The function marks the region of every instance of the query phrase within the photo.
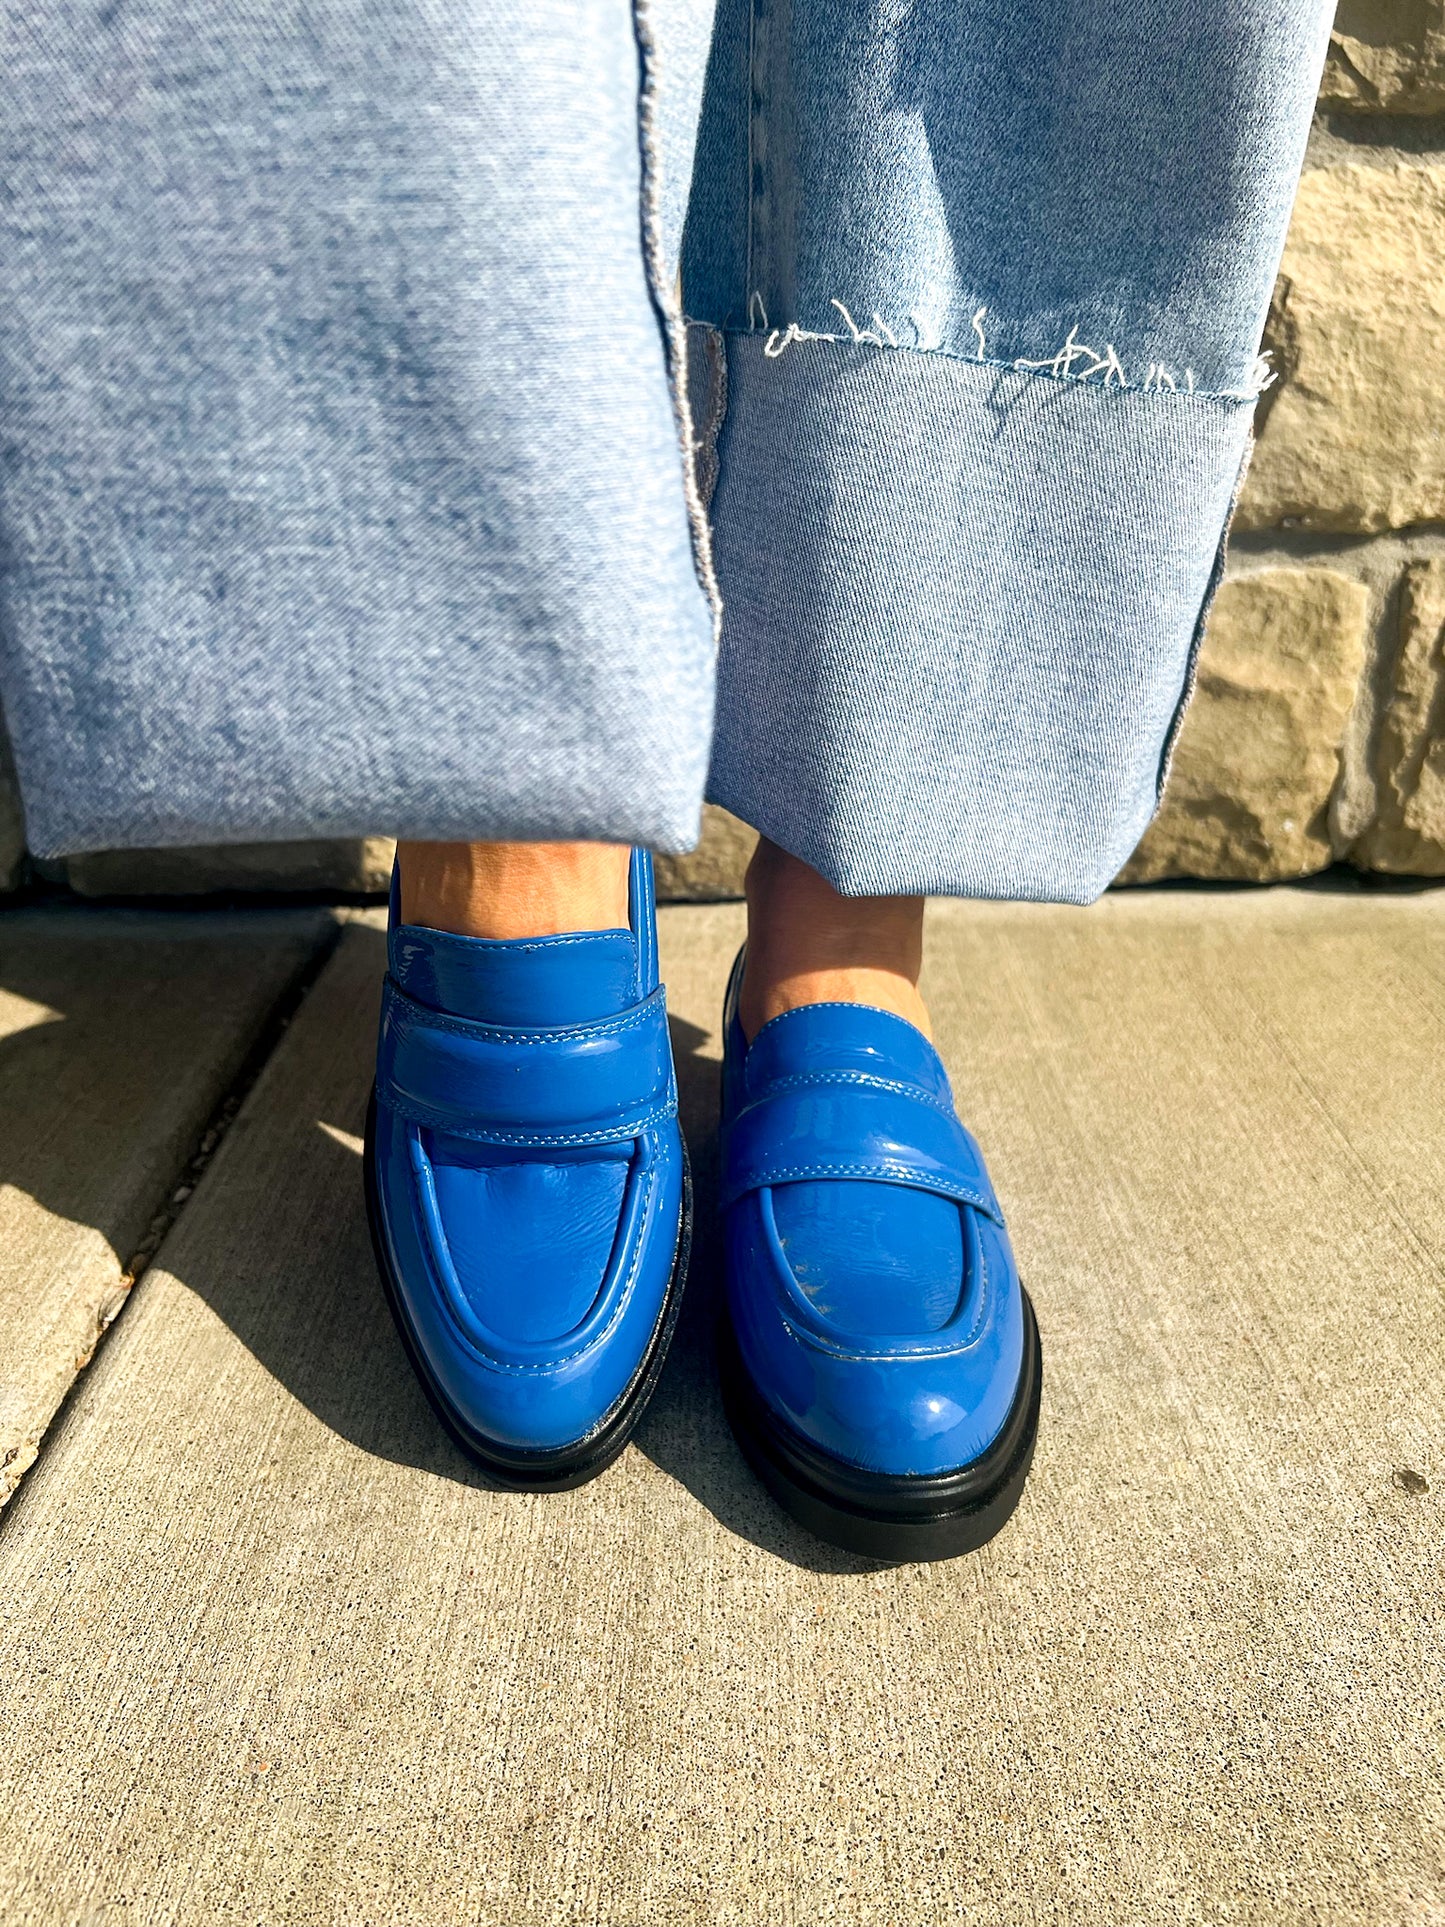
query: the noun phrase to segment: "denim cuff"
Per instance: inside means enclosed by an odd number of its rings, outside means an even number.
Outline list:
[[[1152,817],[1221,556],[1223,534],[1250,443],[1253,399],[1045,374],[867,342],[718,331],[693,323],[689,357],[700,488],[709,497],[723,610],[716,721],[708,793],[850,894],[897,892],[1089,902],[1108,885]]]

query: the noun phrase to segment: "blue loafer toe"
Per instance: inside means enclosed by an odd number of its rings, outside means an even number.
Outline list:
[[[379,1270],[397,1327],[423,1386],[452,1437],[483,1467],[506,1483],[559,1490],[596,1475],[622,1450],[655,1385],[674,1326],[686,1267],[692,1207],[663,992],[658,977],[651,859],[639,850],[631,862],[631,928],[505,942],[467,938],[400,923],[394,883],[376,1077],[364,1152],[368,1213]]]
[[[958,1120],[943,1063],[922,1033],[898,1016],[867,1006],[829,1002],[790,1011],[766,1024],[748,1047],[737,1017],[740,957],[724,1014],[722,1170],[727,1306],[722,1334],[724,1387],[733,1428],[753,1467],[785,1509],[818,1536],[851,1551],[883,1558],[928,1560],[973,1550],[997,1532],[1019,1502],[1031,1460],[1040,1402],[1041,1356],[1035,1320],[978,1145]]]

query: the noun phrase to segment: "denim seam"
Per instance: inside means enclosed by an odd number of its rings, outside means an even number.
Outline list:
[[[644,262],[653,302],[661,324],[668,379],[681,460],[683,492],[691,537],[695,570],[712,615],[714,654],[721,642],[722,600],[713,557],[711,523],[697,486],[693,455],[693,429],[687,379],[687,331],[680,291],[668,282],[663,245],[656,98],[657,45],[651,18],[652,0],[632,0],[633,23],[640,64],[638,123],[641,173],[640,216]]]
[[[1182,403],[1206,403],[1253,408],[1257,397],[1240,392],[1176,389],[1159,386],[1149,388],[1127,383],[1093,382],[1090,375],[1050,372],[1045,368],[1021,367],[1015,362],[984,356],[966,356],[942,347],[923,349],[907,344],[804,331],[795,340],[824,342],[846,348],[869,348],[886,353],[894,353],[924,360],[946,360],[967,367],[978,367],[1057,385],[1067,385],[1120,394],[1164,396]],[[715,331],[727,336],[767,342],[778,330],[765,331],[758,328],[721,327]],[[696,320],[693,325],[712,328],[716,324]]]
[[[748,0],[746,164],[747,168],[744,296],[748,300],[750,321],[755,259],[755,183],[757,179],[757,137],[761,133],[765,154],[767,129],[763,114],[765,105],[759,81],[758,52],[758,0]]]

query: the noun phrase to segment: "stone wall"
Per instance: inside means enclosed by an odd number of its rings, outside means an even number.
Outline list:
[[[1337,861],[1392,874],[1445,875],[1445,0],[1340,0],[1317,118],[1265,338],[1278,377],[1259,404],[1257,448],[1234,522],[1228,567],[1200,651],[1196,692],[1180,733],[1162,811],[1120,879],[1125,883],[1175,876],[1263,880],[1302,876]],[[43,868],[85,895],[192,894],[234,889],[368,891],[384,887],[391,847],[380,840],[224,850],[102,853]],[[674,898],[736,895],[753,835],[724,812],[709,809],[700,851],[659,864],[660,889]],[[25,875],[19,815],[0,740],[0,891]]]
[[[1445,169],[1445,0],[1341,0],[1314,130],[1265,337],[1278,379],[1260,400],[1256,449],[1231,533],[1229,565],[1201,646],[1196,693],[1180,734],[1163,808],[1121,881],[1177,876],[1272,879],[1303,875],[1338,860],[1381,873],[1445,876]]]

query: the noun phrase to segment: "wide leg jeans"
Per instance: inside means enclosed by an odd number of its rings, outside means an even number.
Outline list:
[[[0,20],[0,691],[36,852],[354,835],[618,839],[676,851],[692,843],[707,793],[848,889],[1089,900],[1110,881],[1154,812],[1267,368],[1258,351],[1329,28],[1320,0],[690,0],[33,0]]]

